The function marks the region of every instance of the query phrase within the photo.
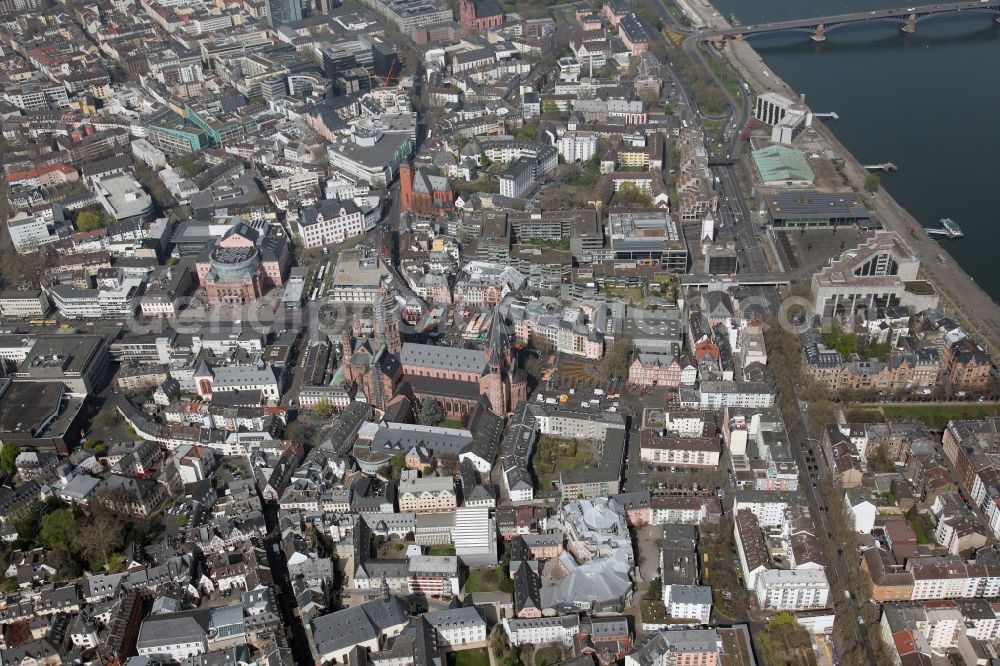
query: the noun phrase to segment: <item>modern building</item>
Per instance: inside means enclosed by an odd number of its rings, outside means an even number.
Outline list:
[[[536,182],[536,163],[529,157],[519,157],[508,165],[505,171],[499,176],[500,186],[500,194],[505,197],[515,199],[523,197]]]
[[[21,318],[33,318],[42,317],[50,312],[51,306],[45,293],[40,290],[27,290],[23,291],[7,290],[0,294],[0,317]]]
[[[7,228],[16,252],[23,254],[35,251],[43,245],[60,240],[56,227],[51,218],[41,213],[31,213],[24,211],[20,211],[7,219]]]
[[[652,265],[673,273],[686,273],[688,265],[688,251],[682,235],[670,213],[661,210],[618,212],[612,210],[609,215],[608,226],[612,251],[616,263],[625,264]]]
[[[815,180],[814,174],[802,151],[778,144],[752,151],[752,157],[763,186],[807,187],[812,186]]]
[[[826,321],[832,318],[851,318],[859,309],[873,314],[877,309],[898,306],[908,307],[918,312],[935,307],[938,301],[938,295],[931,284],[918,278],[919,259],[896,232],[880,231],[860,246],[843,253],[813,275],[811,289],[814,312]]]
[[[146,222],[152,219],[153,209],[152,197],[145,191],[140,183],[129,173],[124,173],[96,178],[91,181],[94,193],[106,213],[119,223],[134,222]]]
[[[812,124],[812,114],[803,103],[794,101],[778,93],[772,92],[767,92],[758,97],[754,106],[754,117],[761,122],[772,126],[772,132],[771,139],[773,143],[790,144],[799,133]]]
[[[566,131],[559,137],[558,144],[559,154],[566,163],[579,162],[585,162],[593,158],[597,151],[598,143],[597,134],[593,132],[580,130],[581,131]]]
[[[357,182],[362,182],[374,188],[387,188],[395,178],[400,165],[413,149],[413,139],[408,133],[385,133],[371,118],[355,125],[352,135],[328,146],[329,162],[334,169]]]
[[[717,438],[661,436],[655,431],[647,428],[640,431],[640,460],[653,465],[673,467],[684,467],[716,469],[719,464],[721,449]]]
[[[793,612],[824,608],[829,604],[830,587],[824,569],[772,569],[760,572],[756,577],[755,584],[756,597],[760,608],[769,611],[789,611]]]
[[[46,382],[61,381],[73,396],[84,396],[101,388],[105,382],[110,358],[107,342],[104,336],[87,334],[67,335],[38,335],[35,343],[13,376],[19,381]]]
[[[459,559],[455,556],[444,556],[419,555],[410,557],[408,564],[409,585],[411,594],[422,594],[429,597],[446,595],[453,596],[458,594],[460,590],[459,577]]]
[[[97,289],[81,288],[67,284],[58,284],[51,287],[48,292],[51,302],[61,315],[69,319],[111,317],[128,317],[134,315],[138,308],[145,284],[142,278],[134,277],[127,277],[113,284]]]
[[[777,228],[818,228],[849,226],[868,227],[871,223],[871,213],[860,203],[855,195],[849,192],[831,193],[823,193],[812,190],[797,190],[764,193],[762,205],[765,210],[767,222]]]
[[[454,20],[453,12],[446,4],[437,0],[365,0],[361,3],[388,19],[403,35],[408,35],[416,28],[439,24]]]

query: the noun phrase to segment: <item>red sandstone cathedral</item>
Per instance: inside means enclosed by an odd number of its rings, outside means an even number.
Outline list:
[[[499,27],[503,24],[504,14],[498,0],[461,0],[460,7],[460,24],[463,30],[468,33],[483,33],[491,28]]]
[[[483,349],[470,349],[401,342],[398,309],[392,296],[384,288],[383,299],[374,304],[373,332],[371,337],[362,337],[359,322],[355,322],[354,330],[344,334],[343,345],[345,379],[355,383],[367,402],[383,410],[399,392],[418,399],[432,398],[441,402],[447,417],[464,421],[474,409],[481,396],[486,396],[493,411],[499,414],[511,413],[517,404],[527,398],[527,383],[524,371],[516,367],[513,339],[499,309],[495,310]]]

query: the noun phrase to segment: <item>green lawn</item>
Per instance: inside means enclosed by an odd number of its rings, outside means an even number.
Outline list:
[[[499,591],[499,581],[497,577],[495,569],[489,568],[483,569],[470,569],[468,578],[465,583],[464,590],[467,593],[480,592],[494,592]]]
[[[438,425],[438,427],[458,429],[462,429],[465,427],[463,423],[457,420],[451,419],[443,419]]]
[[[446,545],[438,545],[436,546],[431,546],[429,552],[430,555],[435,556],[452,556],[456,555],[454,546]]]
[[[478,648],[476,649],[447,653],[447,666],[490,666],[490,659],[486,648]]]
[[[915,516],[908,516],[909,520],[908,521],[915,534],[915,537],[918,544],[922,545],[930,543],[924,524],[924,519],[919,514]]]
[[[547,645],[536,650],[535,655],[535,666],[549,666],[557,663],[563,660],[563,652],[557,645]]]
[[[922,420],[929,427],[936,430],[943,430],[950,420],[966,420],[977,419],[1000,414],[1000,405],[994,404],[966,403],[944,405],[889,405],[882,408],[883,412],[887,418],[914,418]]]

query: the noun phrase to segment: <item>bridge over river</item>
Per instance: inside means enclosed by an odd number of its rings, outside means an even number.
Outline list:
[[[1000,0],[975,0],[967,2],[948,3],[901,8],[848,13],[808,19],[782,21],[770,23],[739,26],[726,30],[705,31],[699,34],[706,41],[719,41],[725,39],[744,39],[763,34],[785,32],[801,32],[807,34],[815,41],[823,41],[830,31],[854,24],[864,23],[887,22],[897,24],[903,32],[914,33],[918,23],[935,17],[958,14],[969,15],[979,14],[991,17],[1000,23]]]

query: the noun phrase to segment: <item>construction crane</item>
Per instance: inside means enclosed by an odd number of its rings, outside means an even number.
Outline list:
[[[382,83],[382,87],[384,88],[388,87],[391,78],[396,64],[398,62],[398,58],[394,58],[391,63],[387,74],[385,78]]]

